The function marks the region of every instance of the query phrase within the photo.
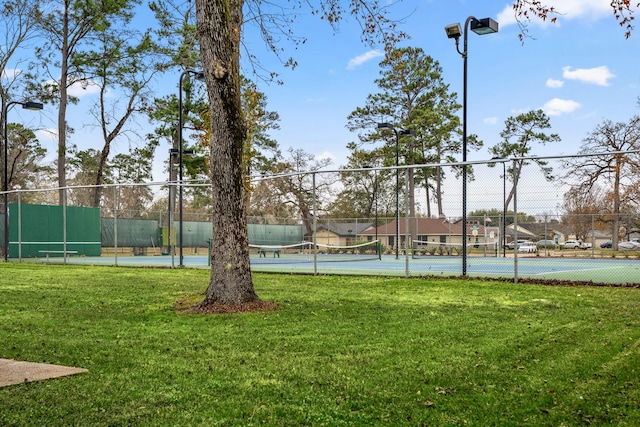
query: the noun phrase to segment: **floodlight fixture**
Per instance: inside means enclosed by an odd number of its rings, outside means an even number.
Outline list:
[[[446,32],[448,38],[453,38],[458,39],[462,34],[462,29],[460,23],[454,23],[456,24],[451,24],[446,26],[445,28],[445,32]]]
[[[482,35],[496,33],[498,32],[498,22],[490,18],[484,18],[482,19],[475,19],[471,21],[470,26],[471,31],[479,35]]]

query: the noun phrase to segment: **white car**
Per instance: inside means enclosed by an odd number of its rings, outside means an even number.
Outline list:
[[[517,242],[512,241],[506,244],[505,247],[507,249],[515,249],[515,247],[527,242],[529,242],[526,240],[517,240]]]
[[[535,243],[530,241],[524,241],[526,242],[519,243],[518,246],[518,252],[521,253],[536,253],[537,251],[537,247]]]
[[[564,249],[577,249],[581,247],[582,242],[577,240],[568,240],[560,245]]]
[[[618,250],[622,251],[631,250],[640,250],[640,243],[635,242],[631,241],[624,241],[618,243]]]

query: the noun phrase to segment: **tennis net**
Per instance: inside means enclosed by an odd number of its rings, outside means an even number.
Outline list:
[[[412,243],[412,257],[414,258],[437,255],[444,256],[456,256],[462,254],[462,243],[440,242],[413,240]],[[478,242],[467,244],[467,253],[470,254],[486,255],[495,253],[496,249],[496,244],[493,242],[482,243]]]
[[[262,263],[280,263],[303,262],[314,262],[314,257],[317,262],[357,261],[380,259],[380,245],[379,241],[374,241],[362,243],[354,245],[330,245],[308,242],[304,241],[296,244],[286,245],[249,245],[251,258],[251,262]]]

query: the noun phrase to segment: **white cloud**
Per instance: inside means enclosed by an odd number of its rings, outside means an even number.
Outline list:
[[[567,100],[555,98],[544,104],[542,108],[545,113],[550,116],[558,116],[566,113],[570,113],[580,108],[581,104],[575,101],[571,100]]]
[[[483,119],[483,123],[490,125],[494,125],[497,124],[498,120],[498,118],[496,117],[488,117]]]
[[[14,79],[19,76],[22,72],[22,70],[20,69],[15,69],[7,68],[2,71],[1,79]]]
[[[84,96],[91,95],[99,93],[99,86],[95,83],[91,81],[87,81],[82,83],[75,83],[69,87],[68,92],[68,96],[74,96],[80,98]],[[58,82],[54,82],[53,80],[50,80],[45,83],[45,85],[57,86]]]
[[[616,76],[609,70],[607,66],[603,66],[587,69],[578,69],[572,70],[572,67],[566,66],[568,67],[563,67],[563,77],[567,79],[582,81],[583,83],[594,84],[601,86],[609,86],[609,80]]]
[[[322,161],[326,159],[329,159],[332,163],[336,158],[336,157],[333,153],[325,151],[325,152],[322,153],[315,156],[315,159],[318,161]]]
[[[56,141],[57,139],[57,129],[49,128],[44,128],[46,129],[42,129],[35,131],[35,134],[37,138],[40,142],[45,141]]]
[[[68,90],[68,94],[71,96],[81,97],[98,93],[100,89],[98,85],[90,81],[89,81],[82,84],[78,83],[73,84]]]
[[[347,68],[348,70],[352,70],[361,65],[375,58],[384,56],[384,54],[378,50],[372,50],[363,54],[351,59],[348,63]]]
[[[536,18],[531,18],[530,24],[541,26],[549,25],[551,18],[556,17],[559,21],[577,19],[585,19],[596,20],[605,17],[609,17],[613,15],[613,11],[610,0],[545,0],[544,4],[555,8],[556,14],[548,17],[546,22]],[[500,25],[504,27],[510,25],[516,24],[516,20],[513,7],[510,3],[498,14],[497,19]]]
[[[546,80],[546,86],[550,88],[560,88],[564,85],[564,81],[550,78]]]

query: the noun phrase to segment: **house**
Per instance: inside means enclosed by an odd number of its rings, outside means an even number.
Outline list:
[[[461,246],[462,238],[462,227],[459,223],[451,222],[441,218],[412,218],[408,219],[400,219],[398,232],[400,241],[400,247],[407,247],[406,243],[409,236],[414,240],[442,245]],[[393,220],[385,224],[365,231],[361,235],[371,241],[379,239],[386,248],[395,248],[396,225],[396,221]],[[467,244],[470,245],[484,243],[491,243],[497,240],[497,227],[485,227],[482,225],[475,225],[467,224]],[[407,246],[414,247],[413,242]]]
[[[609,234],[596,230],[590,230],[586,236],[577,236],[575,232],[568,226],[558,223],[548,223],[541,222],[537,223],[518,223],[518,239],[539,240],[552,240],[560,244],[568,240],[575,239],[581,239],[588,243],[592,243],[594,246],[598,246],[603,242],[611,239]],[[506,233],[508,242],[513,240],[513,223],[507,227]]]
[[[564,237],[565,234],[556,229],[552,229],[548,223],[545,230],[545,223],[518,223],[517,228],[517,240],[530,240],[534,241],[541,240],[551,240],[558,241],[555,236],[560,235]],[[515,240],[516,229],[514,224],[510,224],[505,227],[506,242],[511,242]]]
[[[341,222],[326,220],[326,223],[318,223],[315,235],[315,241],[319,244],[329,246],[346,246],[355,245],[367,238],[362,238],[363,232],[373,228],[374,224],[370,222]]]

